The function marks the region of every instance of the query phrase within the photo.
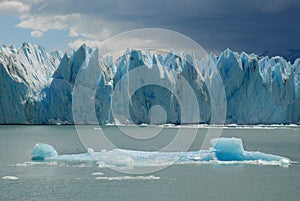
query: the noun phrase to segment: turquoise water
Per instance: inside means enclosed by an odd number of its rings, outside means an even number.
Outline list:
[[[35,144],[40,142],[54,145],[59,154],[85,153],[85,149],[81,143],[73,126],[0,126],[0,173],[0,200],[140,200],[196,200],[213,201],[217,200],[232,201],[250,200],[271,201],[299,200],[300,194],[300,164],[295,163],[288,167],[264,165],[236,164],[229,165],[211,164],[176,164],[160,171],[145,175],[131,175],[123,174],[107,168],[99,168],[97,164],[85,162],[75,162],[71,163],[61,162],[38,163],[30,161],[32,148]],[[294,161],[300,161],[300,129],[295,127],[245,128],[232,128],[224,128],[222,137],[235,137],[242,138],[246,150],[260,151],[287,157]],[[107,138],[119,148],[128,149],[153,151],[165,146],[176,134],[177,128],[164,128],[160,134],[148,140],[135,139],[125,135],[116,127],[104,127]],[[207,128],[200,128],[190,150],[200,149]],[[96,131],[93,126],[82,127],[86,133],[92,133]],[[157,128],[147,127],[143,132],[152,132]],[[191,133],[191,128],[183,128],[187,136]],[[124,127],[125,130],[134,132],[135,127]],[[13,181],[13,177],[19,178]]]

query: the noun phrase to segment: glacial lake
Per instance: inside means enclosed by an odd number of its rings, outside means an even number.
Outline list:
[[[245,150],[262,152],[286,157],[294,162],[288,166],[239,163],[202,163],[174,164],[166,168],[147,174],[126,174],[107,167],[102,167],[93,162],[69,162],[61,161],[41,162],[31,161],[31,151],[36,143],[45,143],[54,146],[59,154],[79,154],[87,151],[79,138],[85,134],[78,135],[76,128],[72,126],[2,126],[0,128],[0,200],[102,200],[106,201],[127,200],[143,200],[186,201],[190,200],[201,201],[292,201],[300,199],[300,152],[300,126],[251,126],[241,127],[231,126],[222,128],[222,137],[242,138]],[[155,151],[165,146],[176,137],[179,129],[188,138],[195,129],[191,127],[179,127],[168,125],[163,127],[141,126],[143,127],[125,126],[120,127],[114,126],[107,126],[100,128],[96,126],[81,126],[81,132],[92,135],[100,130],[104,132],[108,140],[118,148],[133,150]],[[214,128],[207,126],[200,126],[190,147],[190,151],[201,149],[203,140],[208,130]],[[131,133],[140,132],[149,136],[154,132],[161,131],[148,139],[136,139],[121,132]]]

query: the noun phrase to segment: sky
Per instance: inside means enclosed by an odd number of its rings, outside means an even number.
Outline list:
[[[291,49],[300,49],[300,0],[294,0],[177,0],[153,0],[149,1],[143,0],[66,0],[14,0],[6,1],[0,0],[0,44],[12,44],[18,47],[24,42],[42,45],[48,50],[75,48],[83,43],[92,46],[125,31],[144,28],[163,28],[178,32],[189,37],[210,52],[219,53],[227,48],[241,52],[261,54],[267,50],[269,54],[284,54]]]

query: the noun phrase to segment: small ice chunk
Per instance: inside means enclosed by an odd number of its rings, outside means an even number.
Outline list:
[[[101,172],[95,172],[91,174],[94,176],[103,175],[105,173]]]
[[[12,176],[5,176],[3,177],[2,178],[2,179],[7,180],[18,180],[18,177]]]

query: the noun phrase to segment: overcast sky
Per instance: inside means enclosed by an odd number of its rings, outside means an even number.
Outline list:
[[[77,46],[83,43],[97,44],[93,41],[102,41],[124,31],[140,28],[164,28],[179,32],[193,39],[207,50],[217,53],[231,47],[235,51],[243,51],[260,54],[266,50],[278,54],[291,49],[300,49],[300,0],[175,0],[153,0],[149,1],[139,0],[28,0],[21,1],[13,0],[11,1],[0,1],[0,43],[20,46],[24,41],[42,45],[49,50],[64,49]]]

